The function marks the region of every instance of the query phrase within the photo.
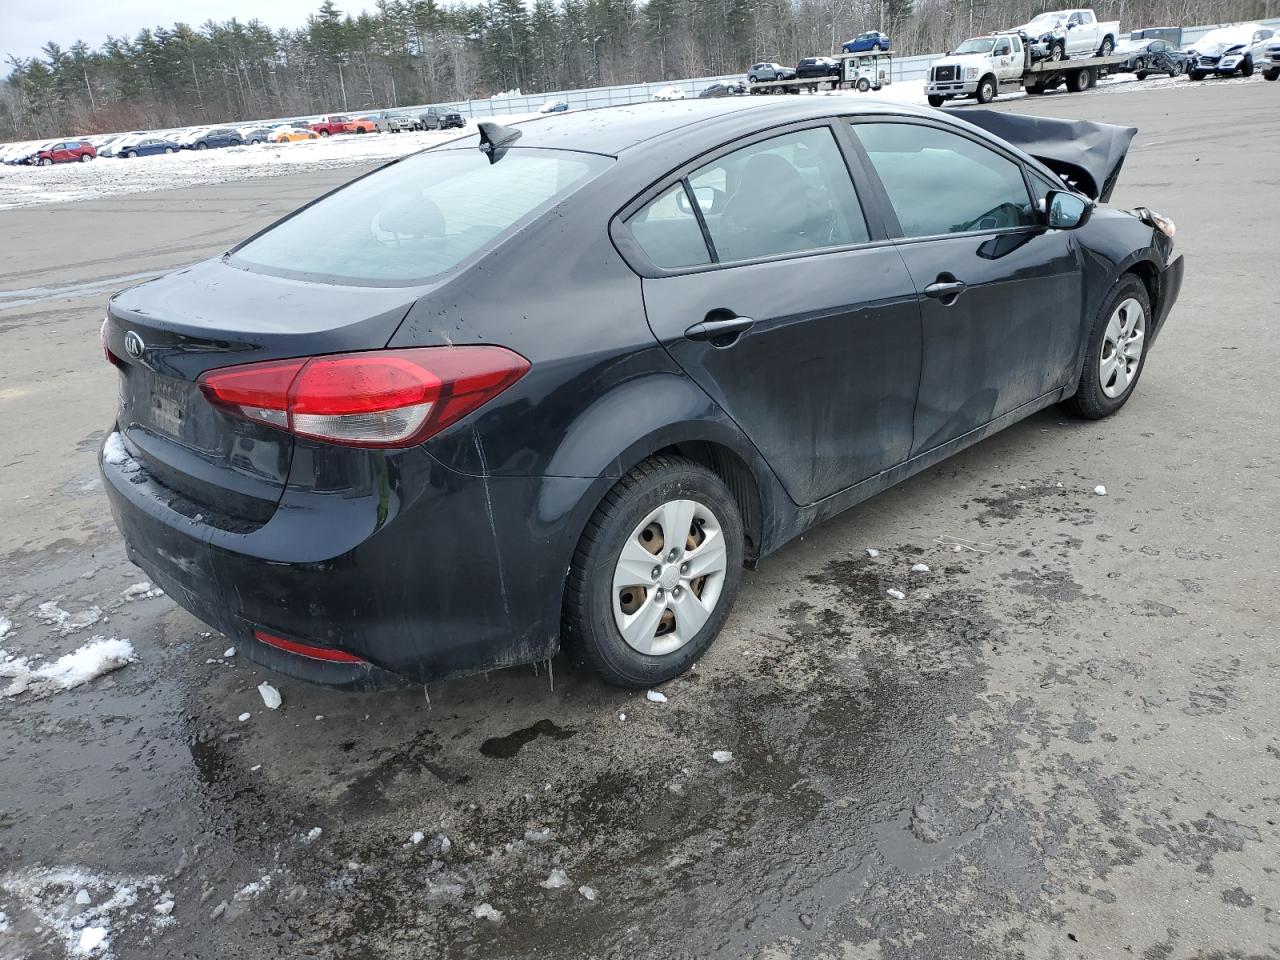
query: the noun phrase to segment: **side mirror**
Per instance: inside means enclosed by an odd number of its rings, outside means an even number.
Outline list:
[[[1055,229],[1076,229],[1087,223],[1091,216],[1094,206],[1093,202],[1079,195],[1063,191],[1053,190],[1046,195],[1045,206],[1048,226]]]

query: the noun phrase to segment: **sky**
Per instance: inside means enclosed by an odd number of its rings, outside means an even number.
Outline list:
[[[321,0],[0,0],[0,61],[12,55],[23,58],[39,56],[41,47],[51,39],[66,49],[79,38],[95,49],[110,35],[133,36],[144,27],[169,26],[177,20],[197,27],[209,19],[223,21],[236,17],[244,22],[256,17],[272,28],[300,26],[320,5]],[[372,0],[337,0],[338,9],[357,15],[363,8],[373,9]],[[0,67],[0,77],[8,73],[8,67]]]

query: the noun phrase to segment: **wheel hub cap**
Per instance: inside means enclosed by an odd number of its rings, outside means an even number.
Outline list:
[[[612,584],[612,608],[616,624],[626,644],[641,653],[658,657],[676,651],[693,639],[714,611],[724,584],[727,567],[727,552],[721,526],[709,507],[695,500],[677,500],[664,503],[643,518],[625,541],[617,559]]]
[[[1145,312],[1141,304],[1133,298],[1128,298],[1119,304],[1109,319],[1104,336],[1099,362],[1099,380],[1103,393],[1110,398],[1116,398],[1124,394],[1136,377],[1143,355],[1143,346],[1145,334]]]

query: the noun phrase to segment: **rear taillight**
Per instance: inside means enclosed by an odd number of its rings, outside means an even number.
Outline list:
[[[108,362],[117,367],[122,367],[122,361],[110,349],[108,345],[108,328],[109,321],[104,319],[100,328],[100,343],[105,357]]]
[[[235,414],[303,436],[351,446],[389,448],[418,444],[494,398],[527,372],[530,363],[512,351],[496,346],[460,346],[388,350],[261,362],[208,371],[199,378],[199,387],[212,403]]]
[[[362,658],[339,650],[302,643],[286,639],[255,628],[252,635],[256,640],[267,646],[286,652],[311,659],[335,663],[359,664],[367,662]]]

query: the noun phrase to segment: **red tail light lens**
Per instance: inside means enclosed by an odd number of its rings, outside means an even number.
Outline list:
[[[205,372],[198,382],[209,401],[238,415],[304,436],[346,445],[383,448],[405,447],[419,443],[491,400],[524,375],[531,365],[520,355],[498,346],[463,346],[388,350],[254,363]]]
[[[360,664],[367,662],[362,658],[336,649],[321,647],[290,640],[255,629],[253,633],[253,638],[266,645],[296,655],[312,659],[336,663]]]

